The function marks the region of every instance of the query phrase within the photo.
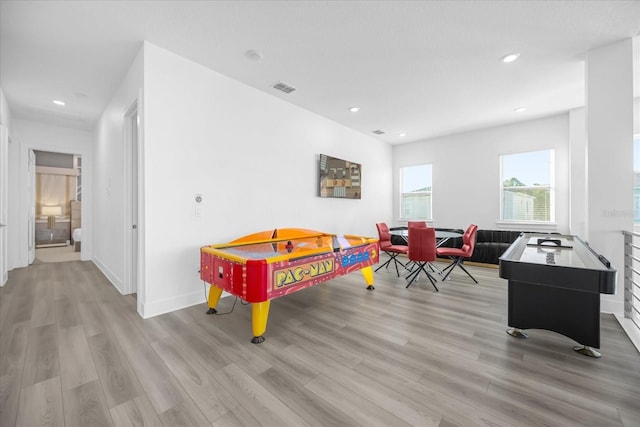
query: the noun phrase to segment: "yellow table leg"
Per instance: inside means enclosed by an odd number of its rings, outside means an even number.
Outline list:
[[[374,281],[374,279],[373,270],[371,266],[368,266],[360,270],[362,273],[368,286],[367,285],[367,289],[371,290],[375,289],[373,285]]]
[[[216,307],[219,301],[220,297],[222,293],[222,289],[217,287],[211,284],[208,297],[208,305],[209,309],[206,314],[216,314],[217,312]]]
[[[252,324],[253,334],[252,343],[262,343],[265,339],[263,336],[266,330],[267,321],[269,310],[270,304],[270,300],[265,301],[257,303],[252,303]]]

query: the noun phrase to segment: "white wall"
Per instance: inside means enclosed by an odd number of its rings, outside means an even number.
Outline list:
[[[570,161],[569,165],[570,173],[570,221],[569,230],[570,234],[581,236],[585,240],[588,235],[588,222],[587,218],[588,206],[587,181],[587,158],[585,112],[584,106],[580,108],[574,109],[569,112],[569,141]]]
[[[91,218],[91,191],[92,185],[90,172],[92,168],[92,134],[86,131],[49,125],[41,123],[13,118],[12,125],[9,166],[10,170],[9,215],[10,226],[9,241],[9,269],[28,266],[28,218],[29,206],[27,186],[27,174],[28,154],[30,149],[82,155],[83,167],[83,201],[82,205],[83,233],[81,259],[85,260],[90,259],[91,226],[83,227],[87,219]]]
[[[0,286],[4,286],[8,279],[9,260],[8,251],[8,239],[10,226],[9,223],[9,208],[8,204],[9,182],[9,140],[11,115],[8,104],[3,91],[0,87],[0,224]]]
[[[401,167],[422,164],[432,164],[433,193],[433,225],[437,227],[465,229],[471,223],[477,224],[480,229],[494,229],[507,227],[497,223],[500,219],[500,155],[548,149],[555,149],[556,219],[556,227],[545,226],[544,230],[557,231],[565,233],[569,231],[569,160],[568,153],[569,122],[568,113],[551,117],[436,138],[415,143],[393,146],[393,217],[395,223],[399,223],[400,198],[399,187],[399,173]],[[510,227],[517,230],[538,230],[530,225]]]
[[[224,242],[257,231],[286,227],[299,227],[337,233],[349,233],[376,236],[375,222],[391,219],[391,148],[386,144],[252,88],[150,44],[145,44],[144,122],[145,182],[144,206],[145,212],[145,317],[204,301],[203,284],[198,278],[199,248],[204,245]],[[320,153],[358,162],[363,166],[362,200],[322,199],[318,197],[318,157]],[[197,193],[204,196],[202,216],[196,218],[194,198]]]
[[[15,143],[12,137],[12,118],[8,102],[3,92],[0,89],[0,123],[8,127],[9,141],[7,149],[7,153],[1,153],[8,156],[8,176],[7,201],[8,203],[6,232],[8,249],[7,254],[7,268],[10,270],[18,266],[18,251],[14,249],[18,236],[19,215],[18,202],[21,188],[13,184],[19,182],[19,169],[16,161],[19,157],[19,145]]]
[[[11,116],[11,112],[4,93],[0,87],[0,123],[10,129]]]
[[[633,80],[632,45],[631,39],[627,39],[591,50],[587,53],[586,70],[586,101],[588,201],[588,239],[591,246],[606,257],[618,271],[617,291],[616,295],[602,295],[602,310],[622,315],[624,311],[624,252],[622,230],[631,230],[633,226],[633,129]]]
[[[94,214],[92,219],[94,224],[93,261],[121,293],[123,292],[125,240],[125,200],[126,194],[124,176],[124,114],[138,98],[143,85],[143,52],[141,48],[97,124],[94,133],[94,142],[95,166],[93,171],[94,187]]]
[[[635,98],[634,100],[633,119],[634,123],[633,127],[634,131],[634,135],[640,134],[640,98]],[[640,73],[640,70],[638,70],[638,73]]]
[[[143,271],[138,284],[139,311],[145,318],[204,301],[203,285],[198,276],[200,246],[224,242],[256,231],[278,227],[303,227],[332,232],[375,235],[375,222],[390,219],[390,146],[237,82],[146,42],[96,126],[94,151],[95,165],[93,169],[94,214],[93,260],[119,290],[123,292],[125,244],[124,213],[125,204],[123,116],[134,101],[139,100],[143,138],[141,142],[144,159],[141,170],[144,188],[140,195],[142,220],[139,228]],[[363,200],[318,199],[318,156],[320,152],[363,163]],[[195,193],[204,195],[202,215],[195,217]]]

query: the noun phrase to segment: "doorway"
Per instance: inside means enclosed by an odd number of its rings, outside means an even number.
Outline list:
[[[74,154],[35,150],[30,150],[29,157],[29,167],[34,166],[29,175],[29,192],[34,194],[29,211],[29,230],[33,229],[33,237],[30,236],[30,259],[32,245],[35,246],[35,258],[40,262],[60,262],[80,260],[80,254],[82,226],[81,212],[82,194],[81,156]]]

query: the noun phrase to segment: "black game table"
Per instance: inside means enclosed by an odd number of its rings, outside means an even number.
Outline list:
[[[504,253],[499,259],[500,277],[508,280],[508,324],[511,328],[506,332],[515,337],[528,338],[523,329],[542,329],[556,332],[571,338],[580,343],[574,350],[591,357],[601,357],[601,353],[593,348],[600,348],[600,293],[615,294],[616,271],[603,256],[599,255],[577,236],[549,234],[523,233]]]

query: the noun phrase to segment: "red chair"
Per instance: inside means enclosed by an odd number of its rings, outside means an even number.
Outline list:
[[[449,257],[452,261],[450,265],[445,268],[442,272],[447,272],[442,281],[446,280],[453,269],[458,266],[477,284],[477,280],[464,268],[463,263],[464,259],[469,257],[473,254],[478,226],[473,224],[471,224],[464,233],[462,237],[463,244],[461,248],[457,248],[441,247],[436,250],[438,256],[444,256]]]
[[[415,267],[407,277],[408,282],[407,289],[418,277],[420,272],[424,272],[437,292],[439,290],[435,284],[436,280],[425,267],[431,262],[436,261],[436,244],[435,229],[431,228],[409,226],[408,233],[408,259],[415,263]]]
[[[395,245],[391,243],[391,235],[388,226],[384,223],[377,223],[376,225],[378,232],[379,238],[380,250],[386,253],[389,257],[389,259],[375,270],[376,272],[383,267],[388,267],[393,260],[396,270],[397,275],[399,278],[399,273],[398,264],[400,264],[404,269],[406,265],[396,258],[401,254],[407,254],[408,250],[408,246],[404,245]]]

